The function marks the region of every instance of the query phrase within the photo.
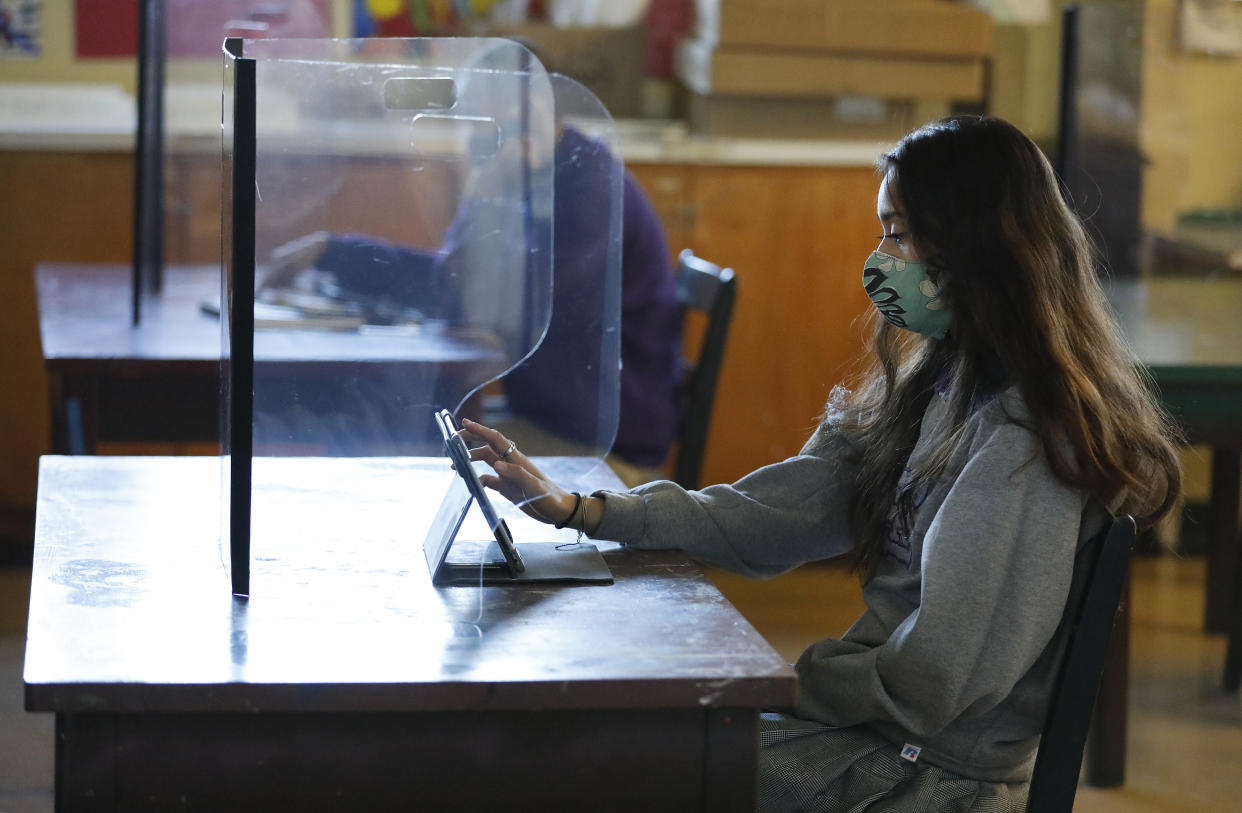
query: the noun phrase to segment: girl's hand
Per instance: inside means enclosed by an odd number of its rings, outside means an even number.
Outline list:
[[[460,434],[467,443],[480,441],[483,445],[470,449],[471,460],[486,462],[497,474],[483,474],[480,478],[483,485],[500,493],[528,515],[545,523],[563,525],[569,521],[577,501],[573,494],[561,489],[537,468],[511,441],[495,430],[464,418]]]

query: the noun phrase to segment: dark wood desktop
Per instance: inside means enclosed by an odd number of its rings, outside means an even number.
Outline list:
[[[207,457],[45,457],[42,461],[25,675],[27,709],[57,715],[57,810],[177,809],[198,810],[753,810],[758,712],[792,705],[796,683],[792,670],[719,593],[703,573],[678,553],[628,551],[599,542],[616,580],[608,586],[545,585],[433,588],[422,552],[423,536],[451,476],[444,459],[256,458],[252,596],[231,597],[220,535],[220,460]],[[586,458],[548,458],[545,467],[579,489],[622,486],[604,463]],[[556,531],[520,516],[509,518],[516,541],[576,540],[572,531]],[[469,548],[453,554],[470,562]]]

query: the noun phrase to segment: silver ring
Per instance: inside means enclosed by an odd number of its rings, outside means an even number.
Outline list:
[[[515,443],[511,440],[509,445],[507,449],[504,453],[500,455],[501,459],[507,459],[516,449]]]

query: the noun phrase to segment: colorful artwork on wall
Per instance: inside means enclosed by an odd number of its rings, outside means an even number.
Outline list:
[[[543,2],[527,0],[354,0],[354,36],[410,37],[417,36],[468,34],[473,23],[480,21],[523,22],[529,17],[538,17],[542,12]]]

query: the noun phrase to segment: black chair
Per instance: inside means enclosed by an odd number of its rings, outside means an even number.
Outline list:
[[[707,324],[697,361],[685,361],[683,372],[683,418],[672,479],[686,489],[698,488],[719,372],[723,358],[736,292],[736,277],[731,269],[720,267],[694,255],[689,248],[679,254],[676,282],[679,300],[685,307],[706,314]]]
[[[1082,767],[1084,748],[1106,658],[1110,635],[1123,591],[1136,532],[1134,520],[1125,515],[1117,519],[1103,535],[1091,566],[1083,596],[1074,618],[1067,649],[1055,684],[1030,786],[1027,813],[1069,813],[1072,809]]]

